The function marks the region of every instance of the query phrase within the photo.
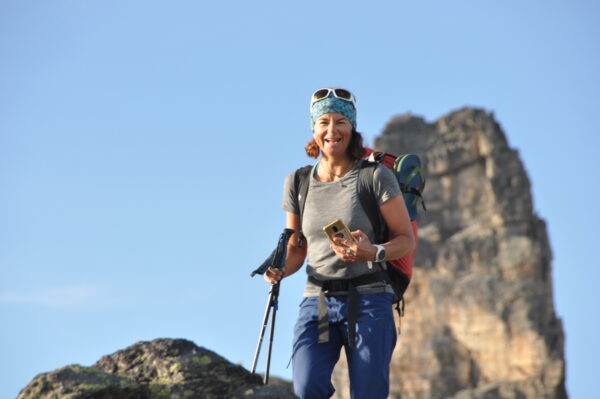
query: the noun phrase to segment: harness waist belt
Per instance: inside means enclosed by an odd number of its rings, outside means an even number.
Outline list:
[[[312,276],[308,276],[308,280],[321,288],[318,301],[318,319],[319,343],[326,342],[329,340],[329,321],[325,293],[332,293],[346,291],[348,292],[348,325],[349,343],[352,348],[356,348],[356,322],[358,310],[358,292],[356,287],[380,282],[387,283],[386,276],[380,271],[378,272],[360,276],[350,279],[319,280]]]
[[[319,280],[312,276],[307,277],[309,281],[321,288],[321,291],[330,293],[348,291],[351,285],[355,287],[380,282],[386,282],[385,277],[379,272],[359,276],[351,279],[341,279]]]

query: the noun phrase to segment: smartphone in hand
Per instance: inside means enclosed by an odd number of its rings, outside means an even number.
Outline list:
[[[335,237],[345,238],[350,241],[355,241],[354,237],[350,233],[350,231],[341,219],[336,219],[331,223],[322,228],[323,230],[332,243]]]

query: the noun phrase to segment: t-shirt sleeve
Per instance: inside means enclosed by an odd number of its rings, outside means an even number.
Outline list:
[[[294,178],[295,172],[293,172],[287,176],[284,182],[283,191],[283,195],[282,208],[287,212],[288,212],[300,215],[299,205],[297,200],[298,196],[295,189],[294,184]]]
[[[398,181],[392,170],[381,164],[378,164],[374,174],[374,189],[377,199],[379,207],[388,200],[394,197],[402,194],[400,188]]]

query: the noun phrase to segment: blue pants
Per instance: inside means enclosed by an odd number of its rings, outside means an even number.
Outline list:
[[[351,397],[355,399],[367,398],[372,399],[386,399],[389,393],[389,365],[396,342],[396,330],[393,316],[392,301],[393,295],[388,293],[360,294],[356,327],[356,349],[352,349],[348,344],[347,299],[345,295],[327,297],[327,304],[329,320],[329,342],[318,343],[318,314],[316,297],[304,298],[300,306],[299,317],[295,327],[293,354],[293,380],[295,394],[301,398],[322,399],[331,397],[335,391],[330,379],[335,365],[339,359],[341,347],[345,348],[349,371]]]

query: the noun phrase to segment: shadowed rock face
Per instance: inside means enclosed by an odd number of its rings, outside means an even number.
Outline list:
[[[113,399],[212,398],[216,399],[227,398],[294,398],[289,386],[262,385],[261,376],[253,375],[242,367],[232,364],[216,354],[185,340],[159,339],[149,342],[139,342],[125,349],[103,357],[91,367],[72,365],[47,373],[39,375],[22,390],[17,399],[34,399],[58,398],[81,399]]]
[[[517,152],[509,147],[505,135],[492,115],[478,109],[464,108],[430,123],[408,113],[393,118],[376,141],[376,148],[393,154],[416,153],[423,161],[427,180],[424,195],[428,211],[419,213],[419,242],[412,282],[406,294],[406,314],[402,321],[402,332],[392,359],[391,397],[406,399],[429,398],[500,398],[513,399],[566,398],[563,325],[554,312],[551,275],[551,253],[544,221],[534,214],[529,180]],[[340,398],[349,397],[346,364],[342,361],[335,370],[334,381]]]

